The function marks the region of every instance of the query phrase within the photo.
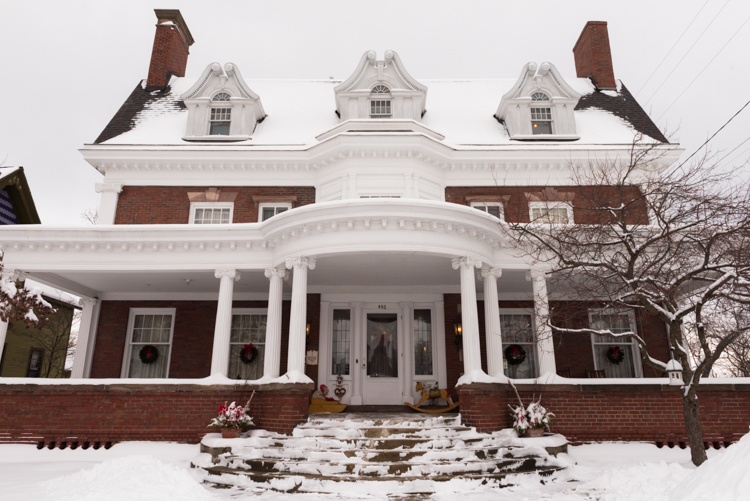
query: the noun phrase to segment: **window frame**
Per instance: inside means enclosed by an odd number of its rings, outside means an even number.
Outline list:
[[[494,201],[473,201],[469,204],[472,208],[483,207],[499,207],[499,216],[495,216],[489,213],[489,211],[485,210],[481,211],[498,218],[501,221],[505,222],[504,213],[504,206],[502,202]]]
[[[293,209],[293,205],[292,202],[263,202],[258,204],[258,222],[260,223],[264,222],[263,217],[263,208],[274,208],[285,207],[289,211]],[[278,215],[276,212],[269,220]]]
[[[616,309],[589,308],[588,315],[589,328],[592,328],[592,317],[595,315],[618,315],[627,314],[631,330],[637,334],[639,333],[634,310]],[[627,341],[632,347],[633,366],[635,375],[633,379],[638,378],[644,378],[639,345],[631,338]],[[612,345],[616,343],[604,342],[597,342],[594,340],[600,337],[592,332],[591,336],[591,347],[595,370],[604,370],[599,367],[597,358],[595,345]],[[623,342],[618,344],[628,344]]]
[[[196,209],[202,208],[221,209],[229,208],[229,225],[233,224],[233,214],[234,202],[191,202],[190,207],[190,211],[188,224],[195,224],[195,215]],[[213,225],[216,224],[224,224],[222,223],[209,223]],[[200,223],[202,225],[208,223]]]
[[[265,340],[263,344],[264,348],[267,344],[268,324],[268,307],[264,308],[232,308],[232,314],[231,312],[232,319],[236,315],[259,315],[257,316],[266,315],[266,332],[264,336]],[[228,357],[231,357],[231,346],[237,344],[244,344],[242,343],[235,343],[231,342],[231,331],[226,349],[228,350]],[[245,381],[240,379],[235,379],[230,376],[226,376],[235,381]],[[265,349],[264,352],[264,360],[258,361],[265,365]],[[262,378],[265,370],[261,370],[261,378]],[[231,330],[231,321],[230,319],[230,332]],[[261,343],[253,343],[257,345]]]
[[[539,364],[542,356],[540,344],[537,335],[537,330],[535,312],[533,308],[499,308],[499,314],[498,319],[502,325],[501,317],[504,315],[529,315],[531,318],[531,331],[535,341],[532,343],[519,343],[522,344],[532,344],[534,348],[535,362],[535,374],[533,378],[537,378],[541,375]],[[505,348],[501,330],[501,347],[503,355],[503,373],[505,373],[505,366],[507,362],[505,359]],[[515,343],[506,343],[510,345]]]
[[[428,382],[437,381],[438,377],[439,369],[438,365],[437,322],[436,310],[433,304],[429,303],[424,304],[420,303],[415,303],[410,309],[410,317],[408,325],[411,343],[409,351],[411,354],[411,376],[413,381],[417,381]],[[431,329],[432,371],[430,375],[417,375],[416,370],[415,335],[414,336],[415,324],[415,312],[418,310],[430,310]]]
[[[233,109],[232,102],[231,104],[232,95],[224,89],[222,89],[211,96],[210,103],[208,107],[207,120],[206,136],[216,137],[217,136],[231,136]],[[221,123],[228,122],[229,124],[229,129],[227,134],[211,134],[211,126],[213,122]],[[225,109],[229,111],[229,120],[212,120],[213,109]],[[215,100],[220,94],[225,94],[229,96],[229,100]]]
[[[555,135],[554,124],[554,107],[549,99],[546,101],[531,101],[529,108],[529,113],[531,132],[532,135]],[[534,122],[544,122],[549,123],[550,131],[549,133],[534,133]],[[545,109],[549,110],[549,119],[533,119],[534,109]],[[537,104],[539,103],[545,103],[543,104]]]
[[[125,346],[121,369],[121,379],[130,379],[129,373],[133,342],[132,343],[134,324],[136,315],[172,315],[172,320],[170,330],[169,343],[155,343],[158,344],[168,344],[169,348],[164,379],[168,379],[170,370],[173,343],[174,331],[176,320],[176,308],[144,308],[130,308],[127,328],[125,340]],[[137,343],[140,344],[153,344],[151,343]],[[153,379],[161,379],[159,378],[150,378]]]
[[[529,201],[529,218],[530,224],[574,224],[574,213],[573,206],[570,202],[564,201]],[[533,214],[533,209],[558,209],[561,208],[565,208],[567,212],[568,222],[566,223],[547,223],[539,221],[535,221]]]
[[[41,378],[41,374],[43,367],[45,357],[46,349],[34,346],[33,346],[29,348],[29,354],[28,361],[26,365],[26,378]],[[34,376],[31,376],[31,364],[35,352],[40,352],[38,374]]]
[[[329,313],[330,348],[328,356],[328,378],[336,378],[339,374],[333,372],[334,362],[333,364],[334,350],[334,315],[336,310],[349,311],[349,374],[341,374],[343,380],[351,380],[352,376],[352,371],[356,364],[352,363],[354,348],[355,327],[354,316],[354,309],[350,306],[341,306],[331,305]]]
[[[378,83],[370,89],[370,95],[368,99],[368,117],[371,119],[386,119],[393,118],[393,99],[390,86]],[[374,102],[387,102],[389,113],[387,114],[380,114],[373,116],[372,110]],[[388,92],[374,92],[374,90],[379,87],[386,88]],[[382,104],[378,106],[382,106]]]

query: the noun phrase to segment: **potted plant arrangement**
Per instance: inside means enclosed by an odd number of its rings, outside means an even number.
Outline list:
[[[539,437],[543,436],[545,429],[549,430],[554,414],[549,411],[537,402],[532,401],[527,407],[520,405],[515,407],[510,406],[514,420],[513,427],[519,434],[523,434],[527,437]]]
[[[213,418],[209,427],[220,428],[222,434],[222,438],[238,438],[243,428],[254,425],[252,418],[246,414],[246,409],[249,409],[249,404],[252,396],[245,407],[237,405],[233,402],[227,406],[226,403],[218,408],[218,416]]]

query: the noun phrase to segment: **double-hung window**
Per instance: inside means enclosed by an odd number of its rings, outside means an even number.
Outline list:
[[[552,116],[551,107],[549,107],[549,97],[545,94],[541,92],[536,92],[531,95],[532,102],[530,110],[531,112],[531,120],[532,134],[552,134]]]
[[[230,337],[229,356],[229,372],[228,377],[233,379],[254,380],[260,379],[263,375],[265,350],[267,315],[267,309],[233,309]],[[255,353],[254,357],[250,363],[245,362],[253,357],[246,356],[244,361],[240,355],[242,350],[249,350],[249,354]]]
[[[501,310],[500,321],[504,363],[504,372],[506,376],[515,379],[527,379],[537,377],[537,351],[535,331],[531,312],[523,310]],[[516,361],[522,359],[521,363],[510,363],[508,359],[509,352],[513,352]]]
[[[224,92],[222,92],[212,97],[212,105],[210,110],[209,127],[209,135],[229,135],[230,133],[231,118],[230,95]]]
[[[122,376],[129,378],[166,378],[168,375],[175,316],[175,308],[131,308],[130,313],[126,347],[125,351]]]
[[[566,202],[529,202],[530,214],[529,213],[531,223],[556,224],[573,224],[573,213],[572,206]]]
[[[292,203],[276,202],[278,203],[263,203],[259,204],[259,223],[267,220],[274,216],[292,209]]]
[[[487,213],[499,219],[503,220],[503,207],[502,203],[498,202],[485,202],[477,201],[470,204],[474,208]]]
[[[372,88],[370,100],[370,118],[390,118],[392,115],[390,92],[389,88],[383,85],[377,85]]]
[[[595,369],[604,371],[607,378],[628,378],[641,377],[641,368],[639,350],[632,337],[621,337],[614,335],[604,335],[592,334],[592,342],[594,355]],[[631,332],[637,333],[634,311],[594,310],[589,310],[589,321],[592,329],[603,331],[608,331],[614,334],[621,334]]]
[[[189,223],[192,224],[231,224],[233,219],[233,202],[192,202]]]

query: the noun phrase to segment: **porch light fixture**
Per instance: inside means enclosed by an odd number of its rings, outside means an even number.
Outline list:
[[[682,366],[677,360],[671,359],[666,366],[666,370],[668,375],[669,381],[669,385],[676,386],[683,386],[682,371]]]
[[[457,307],[457,315],[455,319],[454,326],[454,332],[455,336],[454,341],[456,346],[459,351],[462,349],[462,334],[463,336],[462,323],[461,306],[460,303]]]
[[[306,325],[306,331],[305,329],[306,335],[306,348],[309,344],[310,328],[310,324],[309,321]]]

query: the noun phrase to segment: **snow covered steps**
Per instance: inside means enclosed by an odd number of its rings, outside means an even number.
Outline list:
[[[247,486],[249,482],[273,482],[282,479],[293,480],[294,490],[320,492],[321,485],[332,482],[377,481],[432,483],[459,478],[499,479],[514,473],[534,472],[548,474],[563,467],[564,463],[553,455],[565,451],[567,446],[564,437],[558,435],[539,439],[517,439],[511,429],[492,434],[479,433],[473,428],[463,427],[457,415],[433,417],[415,414],[352,414],[312,415],[306,423],[297,427],[290,436],[256,430],[239,439],[221,439],[219,434],[208,434],[201,443],[201,455],[192,465],[207,471],[206,481],[217,486]]]

